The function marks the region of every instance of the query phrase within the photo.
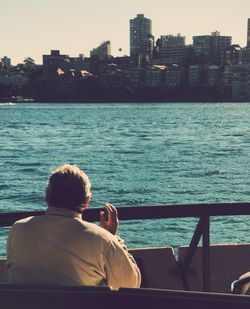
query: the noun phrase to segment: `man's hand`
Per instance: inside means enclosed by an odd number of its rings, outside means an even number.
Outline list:
[[[118,215],[117,209],[111,204],[107,203],[106,202],[105,206],[108,216],[107,220],[105,219],[105,215],[104,211],[101,211],[100,214],[100,226],[108,231],[114,235],[115,235],[119,224]]]

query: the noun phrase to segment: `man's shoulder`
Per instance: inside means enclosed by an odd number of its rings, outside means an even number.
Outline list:
[[[108,241],[113,240],[114,236],[109,232],[103,228],[99,226],[96,224],[88,222],[83,220],[79,220],[84,227],[84,232],[92,235],[99,238],[102,238]]]
[[[12,225],[12,229],[22,228],[23,226],[23,228],[27,226],[31,225],[35,223],[35,221],[38,221],[40,216],[29,216],[31,217],[27,217],[19,220],[13,223],[15,224]]]
[[[27,217],[19,220],[15,222],[14,222],[13,226],[25,224],[31,221],[34,217],[32,216],[28,217]]]
[[[94,223],[88,222],[84,220],[78,219],[78,220],[81,224],[82,225],[84,226],[84,230],[87,232],[89,232],[99,234],[106,234],[107,231],[96,224]]]

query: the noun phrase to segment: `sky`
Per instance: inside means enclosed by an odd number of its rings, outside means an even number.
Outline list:
[[[7,56],[11,58],[12,64],[20,63],[27,57],[33,58],[37,64],[42,64],[42,54],[50,54],[50,50],[56,49],[65,54],[75,57],[82,53],[88,58],[91,50],[107,40],[111,40],[111,52],[113,56],[129,55],[129,20],[133,18],[139,13],[152,20],[152,33],[156,39],[163,35],[180,33],[186,37],[186,44],[192,44],[192,35],[207,35],[216,30],[222,35],[232,36],[232,43],[246,47],[247,25],[247,20],[250,16],[250,0],[122,0],[12,0],[0,0],[0,58]]]

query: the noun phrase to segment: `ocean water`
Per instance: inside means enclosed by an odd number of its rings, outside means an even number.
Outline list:
[[[44,195],[46,183],[52,169],[64,163],[74,163],[87,172],[92,184],[92,194],[91,207],[101,207],[107,201],[118,207],[169,204],[228,202],[242,202],[250,200],[250,104],[245,103],[167,104],[45,104],[27,103],[12,105],[0,104],[0,211],[44,210],[46,206]],[[119,231],[129,247],[161,246],[170,245],[176,247],[189,243],[198,219],[174,219],[121,222]],[[212,219],[211,232],[212,243],[231,242],[250,242],[249,216],[244,217],[228,217]],[[0,233],[0,255],[4,256],[6,239],[8,228],[1,228]]]

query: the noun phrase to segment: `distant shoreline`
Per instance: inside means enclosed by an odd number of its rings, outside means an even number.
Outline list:
[[[250,101],[228,101],[230,100],[222,101],[170,101],[72,101],[41,101],[35,100],[25,101],[19,100],[21,101],[13,101],[9,100],[5,101],[0,100],[0,104],[31,104],[235,104],[240,103],[238,104],[246,103],[244,104],[250,103]]]

